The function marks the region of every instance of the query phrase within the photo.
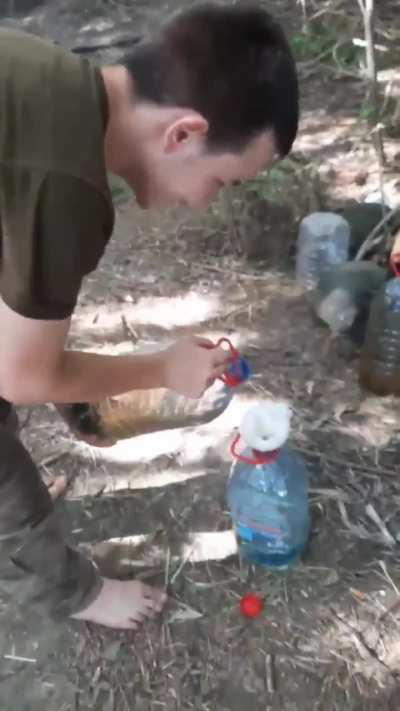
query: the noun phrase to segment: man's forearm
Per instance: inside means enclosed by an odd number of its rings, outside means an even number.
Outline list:
[[[45,374],[41,377],[31,377],[25,388],[21,393],[21,399],[26,403],[32,404],[46,402],[63,403],[84,402],[95,402],[107,397],[115,396],[132,390],[165,387],[164,362],[162,352],[142,355],[112,356],[72,351],[64,351],[58,366],[50,375]]]

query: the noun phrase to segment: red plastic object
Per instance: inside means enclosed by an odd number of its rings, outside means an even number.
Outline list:
[[[230,350],[231,354],[230,359],[230,363],[235,363],[240,357],[238,352],[231,342],[228,338],[224,337],[225,338],[220,338],[215,347],[221,347],[223,343],[227,344]],[[233,375],[226,371],[220,378],[224,384],[229,386],[234,387],[240,383],[240,379],[238,379]]]
[[[221,347],[224,343],[228,345],[230,352],[230,356],[228,360],[228,364],[227,371],[218,378],[226,385],[230,387],[235,387],[246,381],[251,376],[251,370],[246,358],[241,357],[237,349],[236,349],[228,338],[224,337],[219,339],[217,343],[213,345],[205,345],[201,347],[210,348]]]
[[[390,265],[396,277],[400,277],[400,253],[396,253],[392,255],[391,256],[390,261]]]
[[[263,600],[259,597],[252,594],[248,594],[243,597],[240,602],[240,608],[243,615],[248,618],[255,618],[259,616],[263,610],[264,604]]]
[[[240,433],[234,439],[231,444],[230,450],[232,457],[245,463],[253,465],[268,464],[276,460],[279,454],[279,449],[267,452],[261,452],[253,449],[253,458],[247,457],[237,452],[237,446],[239,442],[240,438]]]

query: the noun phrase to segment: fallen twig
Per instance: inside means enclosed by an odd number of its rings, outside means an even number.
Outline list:
[[[371,520],[376,524],[385,540],[390,546],[395,546],[397,542],[394,538],[390,533],[385,524],[371,503],[366,506],[366,513]]]
[[[385,215],[382,219],[369,234],[359,249],[355,257],[355,261],[362,259],[369,249],[376,245],[386,236],[386,232],[381,232],[382,228],[398,213],[400,212],[400,207],[396,207]]]
[[[85,54],[94,53],[98,51],[114,48],[132,47],[136,43],[140,42],[141,38],[140,36],[131,36],[112,40],[108,39],[91,44],[82,44],[73,46],[70,51],[77,54]]]
[[[4,657],[2,658],[10,660],[12,661],[28,663],[36,664],[38,660],[30,658],[29,658],[13,655],[8,655],[6,654],[2,656]]]
[[[55,453],[44,458],[42,461],[38,463],[38,467],[41,468],[45,468],[51,464],[53,464],[63,457],[69,454],[70,450],[63,450],[63,451]]]
[[[309,450],[303,447],[295,446],[293,449],[298,452],[315,458],[324,459],[324,461],[332,463],[342,467],[356,469],[366,473],[374,474],[376,476],[386,475],[398,478],[398,471],[385,469],[377,468],[361,464],[327,455],[325,453]]]
[[[270,654],[265,654],[265,666],[266,686],[268,693],[271,694],[275,693],[274,664],[274,656]]]

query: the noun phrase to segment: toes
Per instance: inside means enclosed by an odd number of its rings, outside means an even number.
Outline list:
[[[144,598],[144,602],[147,607],[160,612],[163,608],[165,604],[167,599],[167,595],[162,591],[149,588],[143,591]]]
[[[142,613],[148,617],[153,617],[161,611],[162,607],[152,599],[148,598],[144,598],[142,602]]]
[[[160,611],[153,607],[147,607],[145,611],[142,613],[149,619],[153,619],[158,613]]]
[[[49,493],[53,501],[57,500],[59,498],[64,495],[68,487],[68,479],[64,476],[59,476],[52,482],[48,488]]]
[[[134,613],[132,617],[128,618],[139,626],[145,623],[146,621],[151,620],[156,616],[159,611],[155,608],[150,606],[146,606],[139,610]]]
[[[157,603],[164,604],[167,598],[166,594],[163,590],[156,588],[151,587],[144,584],[142,584],[142,593],[144,598],[150,599]]]
[[[128,620],[124,623],[120,625],[113,625],[113,629],[130,630],[137,630],[139,626],[138,622],[134,619],[132,618],[128,618]]]
[[[154,618],[158,612],[158,611],[155,607],[147,605],[145,600],[143,604],[140,609],[136,610],[135,611],[130,618],[132,621],[136,621],[139,624],[143,624],[146,620]]]

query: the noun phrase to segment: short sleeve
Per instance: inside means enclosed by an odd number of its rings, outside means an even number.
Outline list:
[[[103,193],[84,180],[56,172],[43,172],[21,167],[0,170],[1,259],[0,270],[0,294],[7,305],[18,313],[28,318],[46,320],[61,320],[69,317],[75,308],[83,277],[97,267],[113,229],[114,215],[111,203]]]

